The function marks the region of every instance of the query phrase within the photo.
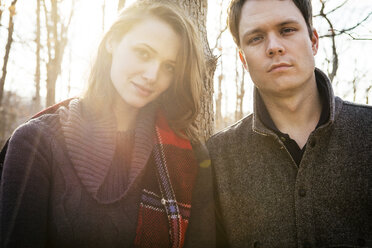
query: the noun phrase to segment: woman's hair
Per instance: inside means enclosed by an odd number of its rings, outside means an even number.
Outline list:
[[[142,21],[153,17],[158,18],[171,26],[181,39],[181,47],[177,57],[174,81],[166,91],[155,100],[160,103],[168,120],[170,126],[177,134],[188,137],[193,141],[198,141],[198,130],[195,124],[195,120],[199,112],[202,85],[205,74],[205,60],[203,54],[202,45],[197,30],[182,10],[170,3],[162,3],[146,0],[141,0],[124,9],[102,39],[88,79],[88,87],[83,96],[83,100],[97,112],[102,113],[106,111],[112,111],[115,103],[115,97],[117,93],[111,81],[110,72],[112,56],[106,49],[106,43],[108,39],[116,40],[120,41],[122,37],[136,25]]]

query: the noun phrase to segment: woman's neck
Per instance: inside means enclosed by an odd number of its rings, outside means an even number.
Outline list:
[[[121,99],[115,102],[114,108],[114,112],[116,119],[117,132],[118,131],[126,131],[135,127],[136,120],[139,110],[138,108],[135,108],[131,106],[125,102]]]

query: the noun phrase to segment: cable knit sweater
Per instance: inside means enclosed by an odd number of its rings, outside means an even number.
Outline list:
[[[143,178],[149,178],[156,181],[156,177],[149,175],[146,165],[152,151],[154,128],[154,111],[146,110],[141,113],[134,132],[123,133],[118,135],[112,113],[98,118],[78,100],[73,100],[68,108],[60,108],[56,114],[42,116],[28,122],[16,130],[11,139],[5,161],[0,195],[1,241],[2,247],[125,247],[132,246],[134,240]],[[193,196],[193,206],[189,229],[186,235],[185,247],[210,247],[214,245],[214,217],[210,168],[200,168]],[[124,147],[124,153],[120,145],[132,143],[132,146]]]

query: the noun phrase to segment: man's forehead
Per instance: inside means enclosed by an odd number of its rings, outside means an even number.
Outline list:
[[[293,21],[299,18],[303,18],[301,12],[294,3],[290,0],[247,0],[243,5],[239,22],[239,30],[243,26],[253,26],[256,24],[270,22],[278,24],[285,21]]]

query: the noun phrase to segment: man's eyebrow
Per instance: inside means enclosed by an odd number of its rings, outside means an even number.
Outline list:
[[[253,34],[263,32],[263,29],[261,28],[254,28],[256,29],[249,30],[244,33],[242,37],[243,41],[245,37]],[[292,19],[287,19],[289,20],[286,20],[275,25],[278,27],[280,27],[290,24],[298,24],[300,23],[296,20]]]
[[[290,24],[298,24],[300,23],[296,20],[288,19],[290,20],[287,20],[278,24],[277,26],[284,26]]]
[[[247,36],[257,33],[259,33],[263,31],[261,28],[254,28],[256,29],[246,31],[243,35],[243,39]]]

